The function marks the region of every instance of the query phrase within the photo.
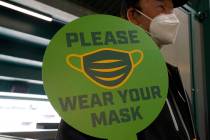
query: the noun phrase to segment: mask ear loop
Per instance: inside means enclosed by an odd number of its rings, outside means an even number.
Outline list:
[[[82,59],[80,55],[74,54],[70,54],[66,56],[66,61],[67,65],[75,70],[80,71],[78,72],[83,72],[82,69],[77,67],[71,63],[71,59],[74,58],[79,58],[81,60]]]
[[[148,19],[152,21],[152,18],[146,15],[142,12],[139,10],[135,8],[136,12],[138,12],[138,14],[140,14],[144,16]],[[151,36],[151,33],[144,29],[145,32],[150,36]],[[130,21],[130,20],[129,19],[129,21]]]
[[[144,13],[137,9],[135,9],[138,13],[144,16],[148,19],[152,21],[153,19],[150,17],[144,14]],[[155,43],[156,42],[152,36],[151,33],[146,30],[144,30],[152,39]],[[157,45],[159,46],[158,43]]]
[[[140,14],[141,14],[151,21],[154,20],[152,18],[144,14],[144,13],[137,9],[134,9]]]

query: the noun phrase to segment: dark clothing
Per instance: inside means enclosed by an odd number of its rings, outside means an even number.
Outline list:
[[[169,87],[167,100],[161,112],[154,122],[149,126],[145,129],[137,134],[138,140],[188,140],[192,140],[196,138],[192,118],[190,107],[191,107],[188,96],[185,91],[182,84],[178,69],[168,64],[167,65],[168,69],[169,81]],[[101,139],[92,137],[84,134],[74,129],[67,124],[62,120],[60,124],[57,136],[57,140],[103,140]]]

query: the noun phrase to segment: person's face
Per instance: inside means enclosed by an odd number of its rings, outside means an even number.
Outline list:
[[[172,0],[139,0],[138,6],[137,4],[136,7],[140,7],[137,9],[139,9],[146,15],[152,18],[156,17],[156,16],[165,13],[163,14],[168,14],[172,12],[173,10],[173,5]],[[127,12],[127,16],[128,20],[135,24],[140,26],[144,28],[145,30],[149,31],[149,27],[151,22],[152,21],[148,19],[144,16],[136,12],[135,8],[131,7],[132,8],[129,8]]]

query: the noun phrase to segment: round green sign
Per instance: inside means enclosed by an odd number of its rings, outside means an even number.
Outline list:
[[[51,41],[45,53],[43,64],[43,74],[44,88],[52,105],[62,118],[71,126],[79,131],[92,136],[100,138],[106,138],[109,140],[137,140],[136,134],[144,129],[154,121],[161,111],[166,99],[168,90],[168,79],[167,68],[163,58],[157,46],[147,34],[139,27],[134,25],[129,22],[117,17],[105,15],[92,15],[77,19],[66,25],[60,30],[56,34]]]

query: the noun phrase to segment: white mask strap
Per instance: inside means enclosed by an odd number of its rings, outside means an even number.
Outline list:
[[[141,14],[147,18],[152,21],[152,18],[146,15],[142,12],[137,9],[134,9],[140,14]]]
[[[151,18],[147,16],[137,9],[134,9],[140,14],[141,14],[150,20],[153,20]],[[151,35],[151,33],[145,30],[144,30],[150,37]]]

